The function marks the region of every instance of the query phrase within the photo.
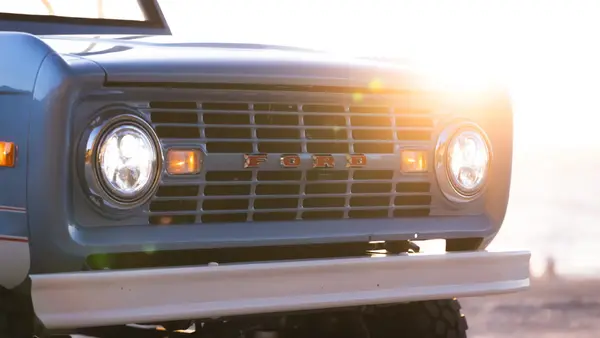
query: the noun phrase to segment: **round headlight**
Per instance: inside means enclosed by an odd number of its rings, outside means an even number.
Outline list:
[[[468,130],[459,133],[453,137],[449,145],[448,154],[448,173],[450,178],[457,189],[464,195],[470,195],[477,191],[481,188],[487,173],[489,158],[489,151],[486,142],[481,134],[475,131]]]
[[[92,130],[87,141],[86,152],[85,176],[92,195],[101,198],[104,204],[120,209],[130,209],[147,202],[157,188],[162,164],[162,154],[158,140],[149,124],[139,117],[132,115],[120,115],[103,123]]]
[[[108,132],[100,144],[97,155],[98,168],[103,184],[115,199],[127,201],[135,200],[150,187],[156,175],[157,163],[157,151],[150,137],[141,129],[133,125],[122,125]]]
[[[491,156],[490,144],[484,131],[474,123],[464,123],[448,127],[440,136],[436,153],[436,167],[439,185],[447,198],[456,202],[470,201],[478,197],[485,185],[487,179]]]

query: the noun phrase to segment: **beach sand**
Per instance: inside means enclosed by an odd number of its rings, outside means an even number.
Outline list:
[[[529,290],[512,294],[460,299],[469,325],[468,338],[498,338],[502,337],[521,338],[593,338],[600,337],[600,279],[575,280],[571,279],[560,279],[553,281],[534,280]]]

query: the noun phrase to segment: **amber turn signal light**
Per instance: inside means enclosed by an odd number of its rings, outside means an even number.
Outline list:
[[[200,172],[203,159],[203,154],[200,150],[186,149],[170,149],[167,153],[167,170],[168,174],[175,175],[183,175],[196,174]]]
[[[427,172],[427,152],[418,150],[401,150],[401,171],[407,173],[418,173]]]
[[[0,167],[14,167],[15,163],[16,149],[14,143],[10,142],[4,142],[0,141]]]

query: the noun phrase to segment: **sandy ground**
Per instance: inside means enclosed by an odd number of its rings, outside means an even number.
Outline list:
[[[473,298],[466,298],[461,300],[464,312],[467,317],[469,325],[469,338],[498,338],[502,337],[521,338],[593,338],[600,337],[600,279],[596,280],[561,280],[553,282],[534,282],[529,290],[521,293]]]

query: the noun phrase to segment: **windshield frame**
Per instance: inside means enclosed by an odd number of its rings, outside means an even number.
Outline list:
[[[147,35],[171,35],[171,31],[160,7],[157,0],[137,0],[140,8],[146,19],[142,21],[115,19],[100,19],[46,15],[19,14],[13,13],[0,13],[0,31],[15,31],[38,35],[108,34]]]

